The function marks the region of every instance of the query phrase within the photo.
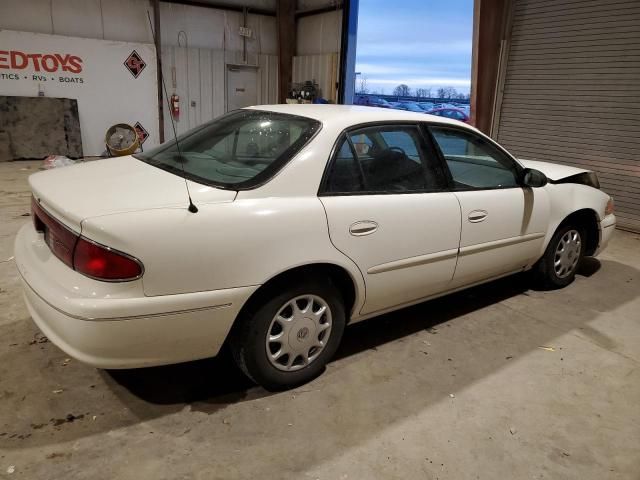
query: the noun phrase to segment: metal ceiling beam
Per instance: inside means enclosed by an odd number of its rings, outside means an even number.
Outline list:
[[[344,2],[340,1],[333,5],[329,5],[322,7],[315,8],[302,10],[297,10],[295,14],[296,19],[309,16],[331,12],[342,9],[343,7],[343,3]]]
[[[215,1],[211,2],[203,0],[159,0],[165,3],[200,7],[240,12],[242,13],[244,9],[244,5],[238,5]],[[276,11],[261,8],[247,7],[250,14],[253,14],[269,16],[276,16]]]

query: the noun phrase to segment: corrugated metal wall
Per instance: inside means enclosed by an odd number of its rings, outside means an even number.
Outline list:
[[[569,164],[597,171],[603,189],[615,198],[619,226],[640,232],[640,0],[515,0],[512,31],[501,106],[498,110],[497,140],[518,157]]]

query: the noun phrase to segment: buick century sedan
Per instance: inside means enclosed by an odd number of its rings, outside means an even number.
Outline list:
[[[607,245],[616,224],[611,197],[600,190],[595,173],[558,164],[516,159],[498,144],[469,125],[451,119],[411,112],[358,106],[312,105],[277,105],[253,107],[228,113],[150,151],[127,157],[106,159],[31,175],[33,223],[22,227],[15,242],[15,260],[23,281],[27,307],[35,323],[51,341],[74,358],[99,368],[114,369],[160,365],[216,356],[223,346],[230,348],[240,368],[253,380],[271,390],[293,387],[316,377],[335,353],[346,325],[527,269],[551,288],[571,284],[583,257],[596,255]]]

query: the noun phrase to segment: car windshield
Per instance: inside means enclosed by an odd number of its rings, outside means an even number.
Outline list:
[[[266,182],[294,156],[320,128],[320,122],[309,118],[286,114],[256,110],[237,110],[189,131],[178,137],[178,142],[171,140],[154,149],[133,156],[149,164],[181,176],[184,167],[184,175],[191,180],[208,185],[238,190],[251,188]]]

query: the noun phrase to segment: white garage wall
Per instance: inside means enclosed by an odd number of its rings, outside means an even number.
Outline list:
[[[160,3],[162,40],[163,44],[178,46],[178,35],[181,31],[186,34],[189,47],[204,48],[231,51],[242,51],[243,47],[242,37],[237,33],[244,16],[239,12],[165,3]],[[247,51],[254,53],[277,54],[276,17],[249,14],[247,24],[252,30],[252,37],[247,39]],[[184,35],[181,35],[180,45],[184,46]]]
[[[162,64],[168,95],[177,94],[180,100],[180,114],[176,124],[176,129],[179,134],[225,113],[226,65],[237,63],[236,52],[225,52],[221,50],[202,48],[164,46],[162,54]],[[257,82],[258,104],[277,103],[277,56],[251,53],[248,64],[258,66]],[[166,107],[164,111],[165,139],[173,138],[171,118]]]
[[[337,93],[336,84],[338,80],[338,53],[331,53],[329,54],[311,55],[295,56],[293,59],[293,71],[292,78],[294,83],[302,83],[308,80],[315,81],[320,88],[322,97],[334,103],[337,101]]]
[[[110,40],[134,42],[153,42],[146,11],[153,17],[153,11],[149,0],[0,0],[0,29]],[[161,13],[164,17],[162,27],[167,29],[167,43],[174,45],[178,30],[186,30],[192,35],[192,46],[224,49],[222,33],[227,25],[232,35],[228,35],[226,49],[238,48],[237,33],[242,17],[241,13],[237,12],[198,7],[169,4],[161,2]],[[250,14],[248,23],[254,31],[259,33],[256,39],[258,50],[266,53],[275,53],[276,34],[275,29],[275,17],[270,17]],[[225,0],[226,4],[276,10],[276,0],[255,0],[251,1]],[[167,20],[166,16],[175,17]]]
[[[147,10],[152,11],[148,0],[1,0],[0,5],[0,29],[4,29],[78,37],[131,42],[152,43],[152,38],[147,17]]]
[[[337,53],[340,51],[342,19],[342,9],[330,12],[298,18],[297,24],[296,41],[296,51],[297,55],[313,55],[333,53]]]
[[[88,156],[100,156],[105,149],[104,136],[108,128],[117,123],[140,124],[150,133],[145,146],[158,143],[158,115],[157,104],[155,48],[153,44],[108,41],[92,39],[79,40],[75,37],[0,30],[0,46],[4,51],[18,52],[17,60],[12,62],[8,54],[2,55],[3,70],[0,79],[0,95],[36,97],[41,90],[48,97],[77,99],[84,154]],[[135,78],[124,65],[125,60],[135,50],[147,66]],[[56,56],[69,59],[69,63],[60,61],[45,63],[44,58]],[[40,55],[43,60],[24,61],[30,55]],[[71,63],[74,56],[76,65],[74,69]]]
[[[339,54],[341,42],[342,10],[337,9],[333,11],[299,18],[297,22],[296,43],[296,55],[293,61],[293,82],[303,82],[307,80],[315,80],[321,90],[321,95],[326,99],[334,103],[337,99],[336,84],[338,80]],[[327,1],[309,0],[298,1],[297,10],[305,10],[327,6]]]
[[[241,12],[160,2],[162,42],[163,46],[163,70],[169,94],[176,93],[180,96],[182,113],[177,128],[182,132],[225,112],[225,70],[228,63],[243,64],[243,38],[237,33],[244,19]],[[0,30],[5,29],[104,40],[146,43],[151,44],[153,40],[147,13],[154,15],[149,0],[0,0]],[[247,64],[258,66],[258,103],[277,103],[277,47],[276,20],[274,16],[256,15],[248,13],[247,24],[253,35],[246,40]],[[229,4],[259,8],[276,11],[276,0],[225,0]],[[172,132],[168,109],[165,104],[165,138],[171,138]],[[81,121],[82,132],[94,136],[105,132],[85,132],[87,125]],[[145,104],[144,108],[157,111],[157,101],[152,105]],[[149,146],[156,141],[155,133],[145,146]],[[105,72],[105,89],[109,84],[109,73]],[[157,132],[157,124],[147,129]],[[22,95],[38,95],[34,92]]]

